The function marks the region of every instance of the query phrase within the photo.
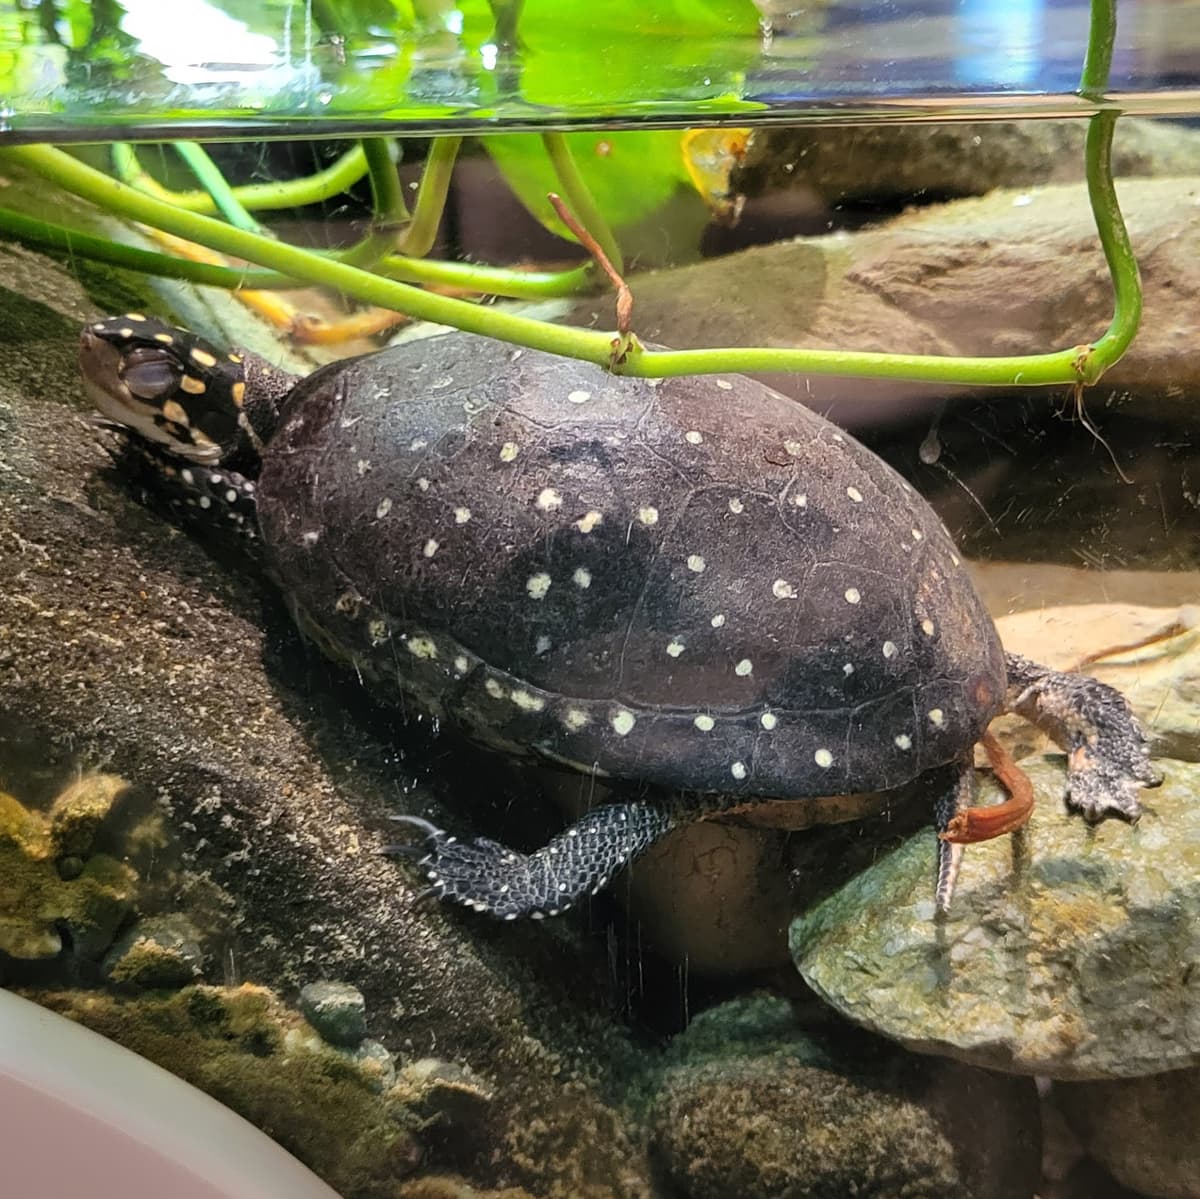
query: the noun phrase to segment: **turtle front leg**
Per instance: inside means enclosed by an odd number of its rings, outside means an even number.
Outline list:
[[[202,532],[223,534],[227,541],[234,540],[245,549],[258,538],[255,482],[236,471],[182,460],[163,452],[141,439],[118,433],[126,472],[145,487],[154,502],[164,504],[179,521]]]
[[[539,850],[526,856],[484,837],[459,840],[421,818],[407,815],[393,816],[393,820],[416,830],[424,838],[419,845],[390,847],[388,852],[417,856],[434,893],[500,919],[513,920],[528,916],[536,919],[561,914],[586,896],[598,893],[617,872],[672,828],[675,820],[666,808],[647,803],[631,802],[599,805]]]
[[[1150,764],[1148,738],[1123,695],[1110,686],[1088,676],[1055,671],[1015,654],[1007,654],[1008,692],[1007,707],[1047,733],[1068,755],[1066,805],[1092,825],[1112,817],[1134,824],[1140,815],[1139,788],[1160,786],[1163,777]]]

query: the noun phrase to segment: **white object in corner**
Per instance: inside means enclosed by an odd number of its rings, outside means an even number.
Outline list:
[[[237,1114],[150,1062],[83,1027],[0,988],[0,1192],[15,1199],[55,1199],[82,1194],[91,1199],[338,1199],[337,1194],[294,1158]]]

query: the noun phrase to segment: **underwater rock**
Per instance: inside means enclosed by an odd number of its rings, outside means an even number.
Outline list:
[[[732,1196],[833,1199],[919,1195],[925,1199],[1031,1199],[1038,1177],[1040,1150],[1036,1091],[1032,1080],[1001,1076],[945,1060],[921,1059],[853,1029],[819,1027],[807,1031],[786,1001],[771,996],[734,1000],[701,1014],[670,1046],[649,1116],[654,1150],[674,1194],[686,1199],[728,1199]]]
[[[178,988],[197,981],[203,975],[204,959],[200,933],[186,916],[178,913],[143,918],[117,940],[103,960],[102,973],[114,985],[144,990]]]
[[[1142,1194],[1169,1199],[1196,1199],[1200,1189],[1200,1069],[1186,1069],[1132,1079],[1056,1084],[1055,1097],[1081,1143],[1119,1182]]]
[[[426,1058],[413,1063],[401,1070],[398,1081],[398,1092],[406,1096],[406,1103],[421,1114],[423,1118],[440,1126],[440,1131],[456,1135],[478,1136],[479,1129],[489,1113],[495,1097],[494,1089],[463,1066],[433,1058]]]
[[[14,797],[0,792],[0,953],[19,960],[54,959],[66,948],[81,959],[96,960],[106,951],[132,907],[138,880],[135,870],[106,854],[96,854],[86,859],[74,858],[64,877],[55,865],[55,837],[43,816],[22,806]]]
[[[424,1155],[416,1133],[420,1120],[399,1101],[379,1093],[377,1071],[364,1068],[316,1040],[288,1036],[302,1020],[267,989],[245,985],[238,988],[191,986],[175,992],[121,997],[98,992],[66,991],[36,992],[28,997],[124,1045],[203,1090],[264,1130],[348,1199],[392,1199],[397,1180],[413,1173]]]
[[[466,778],[479,791],[478,761],[415,721],[406,727],[368,701],[352,675],[332,668],[300,641],[276,599],[140,506],[130,488],[115,478],[90,426],[77,369],[78,330],[95,312],[79,285],[57,263],[0,244],[0,638],[0,768],[7,778],[14,745],[33,745],[47,777],[73,778],[79,762],[104,762],[133,783],[136,798],[150,802],[171,840],[172,872],[162,902],[187,913],[221,947],[223,971],[292,994],[313,977],[352,978],[367,998],[374,1034],[412,1059],[434,1053],[493,1078],[497,1096],[488,1144],[468,1161],[450,1155],[439,1165],[482,1188],[520,1184],[536,1195],[644,1195],[649,1169],[637,1130],[616,1100],[612,1075],[640,1052],[609,1007],[605,946],[581,922],[503,927],[414,903],[413,875],[380,853],[399,794],[436,819],[447,795]],[[129,911],[135,880],[113,862],[126,896],[86,943],[101,958]],[[90,285],[111,312],[146,306],[114,277],[90,275]],[[520,812],[523,792],[505,789],[505,768],[492,757],[483,801]],[[44,870],[56,899],[88,891],[98,858],[72,883],[57,877],[48,848]],[[14,875],[0,860],[0,913],[38,911],[36,903],[9,901]],[[22,936],[51,937],[54,923],[21,917]],[[177,1064],[164,1036],[157,1058],[170,1069]],[[279,1089],[302,1082],[294,1072],[279,1079]]]
[[[1060,1079],[1127,1077],[1200,1064],[1200,973],[1183,967],[1195,957],[1196,930],[1200,923],[1200,765],[1167,760],[1156,763],[1166,776],[1162,788],[1146,795],[1144,816],[1133,829],[1113,822],[1091,829],[1063,810],[1061,758],[1051,757],[1024,761],[1039,803],[1024,834],[968,847],[951,910],[945,920],[935,920],[929,885],[933,870],[934,839],[926,829],[791,925],[791,954],[804,980],[846,1017],[919,1050],[996,1068]],[[990,782],[983,794],[997,796]]]
[[[912,201],[913,197],[939,199],[982,195],[997,187],[1012,188],[1082,180],[1087,122],[1078,120],[951,122],[939,125],[890,123],[849,128],[799,125],[755,130],[731,187],[753,196],[766,190],[806,188],[834,204],[855,199]],[[1194,129],[1158,121],[1125,117],[1117,126],[1113,147],[1113,170],[1118,177],[1200,174],[1200,137]]]
[[[349,984],[332,981],[318,981],[307,985],[300,991],[300,1008],[309,1022],[324,1040],[334,1045],[349,1048],[357,1047],[366,1038],[365,999],[361,992]]]
[[[49,814],[49,830],[52,845],[57,856],[85,858],[91,853],[97,835],[108,818],[117,799],[129,789],[125,779],[109,774],[87,774],[63,791],[54,801]]]

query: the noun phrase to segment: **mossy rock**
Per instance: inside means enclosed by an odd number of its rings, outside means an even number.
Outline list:
[[[935,838],[927,829],[792,923],[792,956],[804,980],[846,1017],[916,1049],[996,1068],[1063,1079],[1129,1077],[1200,1065],[1200,971],[1193,970],[1200,914],[1200,765],[1158,760],[1166,783],[1143,797],[1144,814],[1135,828],[1112,821],[1091,829],[1063,809],[1063,760],[1052,757],[1022,762],[1034,785],[1038,806],[1019,840],[1003,838],[968,848],[947,919],[935,919],[933,892]]]
[[[49,815],[49,834],[56,857],[71,856],[86,857],[91,853],[97,835],[112,811],[114,804],[128,789],[128,784],[118,776],[109,774],[90,774],[82,777],[58,795],[51,807]]]
[[[288,1035],[308,1026],[267,989],[244,984],[237,988],[191,986],[170,994],[154,993],[127,997],[80,991],[43,992],[29,997],[138,1053],[209,1094],[256,1125],[321,1176],[346,1199],[394,1199],[399,1179],[413,1173],[423,1154],[414,1132],[419,1122],[403,1104],[374,1090],[374,1077],[343,1054],[322,1046],[316,1037]]]

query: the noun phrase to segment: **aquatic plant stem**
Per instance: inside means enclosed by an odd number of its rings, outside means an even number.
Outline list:
[[[192,141],[179,141],[172,144],[175,150],[188,166],[223,217],[233,226],[255,233],[263,233],[263,228],[250,214],[238,199],[223,174],[203,147]]]
[[[367,172],[367,162],[362,146],[357,144],[327,168],[296,180],[232,187],[232,194],[245,209],[252,211],[288,209],[318,202],[344,193]],[[126,143],[115,143],[112,147],[113,159],[119,178],[181,209],[205,215],[216,215],[217,208],[211,196],[203,191],[178,192],[165,188],[142,170],[133,147]]]
[[[606,220],[596,204],[578,168],[562,133],[543,133],[542,141],[571,210],[582,225],[598,243],[610,263],[618,274],[624,273],[624,264],[619,245]]]
[[[1089,34],[1078,91],[1081,96],[1093,100],[1101,100],[1108,88],[1117,25],[1116,0],[1091,0],[1090,9]]]
[[[412,258],[424,258],[433,247],[443,214],[455,163],[462,141],[461,137],[450,136],[433,139],[422,175],[412,221],[397,247],[400,254]]]

